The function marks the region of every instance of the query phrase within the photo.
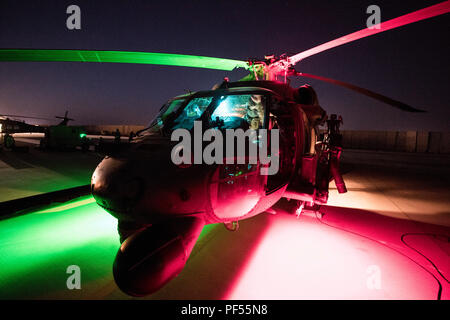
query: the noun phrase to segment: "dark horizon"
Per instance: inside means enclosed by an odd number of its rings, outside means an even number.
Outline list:
[[[382,22],[442,1],[411,1],[404,3],[397,1],[355,1],[302,3],[298,1],[284,1],[279,3],[264,1],[218,1],[213,4],[207,1],[185,2],[178,1],[164,2],[133,1],[132,5],[116,1],[56,1],[36,2],[3,0],[0,4],[0,48],[11,48],[117,50],[178,53],[236,59],[261,58],[267,54],[294,54],[365,27],[367,17],[366,8],[373,3],[380,7]],[[417,130],[450,131],[448,124],[450,118],[448,80],[450,48],[448,39],[449,15],[447,14],[392,30],[320,53],[297,64],[296,70],[350,82],[427,111],[426,115],[403,112],[348,90],[310,79],[294,79],[291,84],[295,87],[307,82],[317,90],[320,103],[327,112],[341,114],[344,119],[344,130]],[[14,114],[42,117],[62,116],[66,110],[76,121],[71,124],[132,124],[145,125],[152,119],[165,101],[188,90],[195,91],[209,89],[225,77],[236,81],[245,75],[244,71],[229,72],[178,67],[122,64],[68,63],[2,63],[0,67],[0,114]],[[66,7],[76,3],[81,9],[81,30],[67,30],[66,25]]]

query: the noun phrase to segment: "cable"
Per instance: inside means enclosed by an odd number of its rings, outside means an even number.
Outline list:
[[[439,234],[427,233],[406,233],[401,236],[401,241],[408,247],[416,252],[422,256],[431,264],[444,280],[448,283],[450,283],[448,279],[441,273],[437,266],[433,263],[431,259],[430,259],[412,246],[408,245],[404,239],[404,237],[412,235],[431,236],[436,238],[439,237],[446,237],[448,242],[450,239],[448,236]]]

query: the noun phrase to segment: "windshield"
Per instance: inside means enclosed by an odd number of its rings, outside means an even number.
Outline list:
[[[264,124],[265,104],[265,97],[261,95],[244,94],[246,95],[238,95],[222,96],[218,104],[210,118],[212,127],[229,128],[257,129],[262,128]]]
[[[179,99],[171,100],[161,108],[160,112],[143,134],[168,134],[177,129],[181,128],[191,130],[196,120],[201,120],[204,127],[210,128],[229,129],[241,128],[245,130],[250,129],[258,129],[264,126],[266,103],[266,97],[261,94],[236,94],[232,95],[210,96],[192,98],[186,105],[186,99]]]

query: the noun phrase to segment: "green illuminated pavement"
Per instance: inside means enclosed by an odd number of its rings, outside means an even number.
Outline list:
[[[22,216],[6,220],[0,222],[0,240],[2,244],[0,248],[0,298],[20,298],[51,297],[63,289],[67,278],[66,269],[69,265],[76,265],[80,266],[85,285],[91,289],[93,281],[98,288],[110,279],[111,267],[115,253],[119,245],[118,236],[116,232],[117,221],[97,206],[92,197],[85,197],[78,200],[61,205],[53,206]]]
[[[87,196],[62,204],[54,205],[25,215],[6,220],[0,221],[0,299],[40,298],[89,299],[110,297],[119,298],[128,298],[115,287],[112,277],[112,266],[116,252],[120,245],[118,235],[116,231],[117,220],[108,214],[96,204],[92,196]],[[65,271],[69,265],[77,265],[81,268],[82,290],[67,290],[66,281],[69,275]],[[205,236],[214,225],[206,226],[198,242],[205,240]]]

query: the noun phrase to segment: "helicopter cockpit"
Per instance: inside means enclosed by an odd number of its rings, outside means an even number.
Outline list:
[[[266,117],[266,103],[267,99],[266,95],[250,93],[236,94],[231,94],[196,96],[190,99],[183,97],[174,99],[165,104],[161,109],[159,113],[149,126],[142,134],[158,134],[169,135],[173,130],[180,129],[192,130],[195,121],[202,121],[203,129],[216,128],[220,130],[231,129],[259,129],[264,128]]]

